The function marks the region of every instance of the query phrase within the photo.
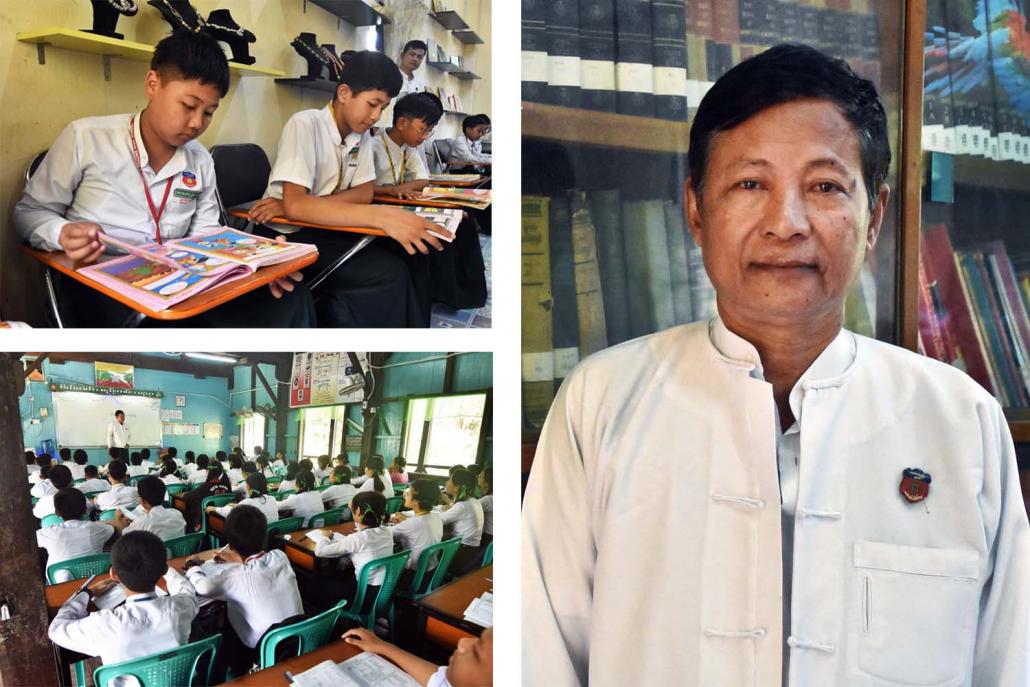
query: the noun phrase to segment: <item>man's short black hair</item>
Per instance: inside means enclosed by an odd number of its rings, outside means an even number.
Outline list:
[[[119,409],[115,411],[114,416],[116,417],[125,415],[124,411],[120,409]]]
[[[66,447],[60,448],[58,453],[60,458],[63,462],[67,462],[71,459],[72,453],[70,448]]]
[[[393,112],[393,125],[397,124],[400,118],[404,117],[415,120],[421,120],[429,127],[436,126],[443,113],[443,109],[425,93],[410,93],[400,98],[395,104]]]
[[[108,475],[118,481],[124,480],[127,473],[127,466],[124,461],[118,460],[112,460],[108,466]]]
[[[53,486],[59,490],[70,486],[72,482],[72,475],[70,469],[64,465],[59,464],[51,467],[49,474],[49,478]]]
[[[426,43],[421,40],[416,39],[412,40],[409,40],[404,46],[401,52],[402,55],[412,49],[419,49],[426,53],[428,52],[428,47]]]
[[[98,467],[96,465],[88,464],[84,466],[84,473],[87,478],[94,478],[98,477],[99,473]]]
[[[195,34],[178,31],[160,41],[155,48],[151,62],[150,68],[160,73],[163,80],[198,80],[203,84],[212,85],[218,89],[222,98],[227,94],[230,82],[228,61],[222,49],[216,40],[205,34]]]
[[[262,551],[265,545],[266,533],[268,523],[264,514],[257,508],[247,505],[241,505],[231,509],[224,526],[225,535],[229,545],[244,559]]]
[[[86,465],[88,462],[88,455],[86,451],[80,448],[75,450],[73,454],[73,459],[76,464],[81,465]]]
[[[83,493],[77,489],[69,487],[65,487],[57,491],[53,500],[55,513],[65,521],[78,520],[86,513],[87,505],[85,497]]]
[[[130,592],[144,593],[153,591],[158,581],[168,570],[165,545],[157,535],[147,531],[131,531],[123,534],[114,545],[111,551],[112,567],[117,577]]]
[[[375,90],[382,90],[391,98],[395,97],[400,91],[402,84],[402,76],[395,62],[384,54],[373,51],[360,51],[351,55],[343,54],[344,67],[338,84],[348,86],[353,96],[363,92]]]
[[[166,488],[165,484],[159,477],[151,475],[139,480],[136,485],[139,497],[147,502],[151,507],[162,505],[165,499],[166,493]]]
[[[205,454],[200,454],[196,459],[196,464],[199,469],[207,469],[209,464],[209,457]]]
[[[873,82],[856,75],[844,60],[834,58],[806,45],[782,44],[741,62],[720,78],[703,98],[691,126],[688,160],[691,183],[700,201],[708,158],[713,141],[719,132],[732,129],[757,114],[773,106],[802,99],[821,99],[833,102],[847,121],[854,127],[859,142],[863,177],[870,208],[874,206],[878,192],[886,178],[891,159],[886,113]]]

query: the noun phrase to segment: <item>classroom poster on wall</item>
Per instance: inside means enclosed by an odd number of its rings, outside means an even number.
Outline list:
[[[291,386],[290,403],[291,407],[300,407],[310,404],[311,371],[312,353],[295,353],[293,363],[291,375]]]
[[[99,387],[123,389],[134,389],[134,366],[130,365],[125,365],[95,361],[95,385]]]
[[[349,353],[295,353],[291,377],[291,407],[298,407],[330,405],[359,402],[364,399],[364,371],[368,366],[366,353],[355,353],[360,365],[354,366]]]

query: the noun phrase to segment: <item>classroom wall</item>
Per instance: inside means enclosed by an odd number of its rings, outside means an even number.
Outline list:
[[[272,403],[272,399],[259,379],[252,383],[252,368],[248,366],[241,366],[234,369],[234,388],[231,393],[230,412],[237,412],[244,408],[252,408]],[[275,366],[268,364],[258,364],[260,369],[270,385],[277,385],[276,393],[288,394],[289,386],[289,379],[275,381]],[[295,420],[287,423],[286,438],[286,455],[295,455],[298,445],[298,427]],[[275,451],[276,422],[274,414],[266,419],[266,435],[265,448],[271,452]],[[242,418],[232,416],[232,436],[239,437]],[[254,446],[240,446],[248,456],[252,454]]]
[[[15,34],[59,26],[80,29],[92,26],[92,10],[89,0],[36,0],[0,3],[0,72],[5,78],[0,84],[0,169],[0,309],[3,319],[45,324],[45,306],[38,266],[21,258],[9,218],[22,190],[24,169],[35,153],[47,148],[69,121],[82,117],[139,111],[146,105],[141,89],[148,65],[115,58],[111,59],[111,81],[104,81],[101,56],[48,47],[45,65],[38,65],[36,45],[18,42]],[[320,43],[334,43],[338,51],[358,47],[359,31],[317,6],[300,0],[193,0],[193,5],[206,17],[214,8],[229,8],[238,24],[254,32],[258,41],[250,46],[257,65],[285,71],[289,77],[305,74],[306,64],[289,43],[301,31],[315,32]],[[250,142],[260,144],[274,164],[282,124],[296,111],[323,106],[329,100],[326,93],[277,84],[272,77],[233,76],[230,90],[201,142],[208,147],[219,144]],[[488,44],[463,50],[470,68],[486,78],[465,83],[424,66],[429,83],[467,84],[458,89],[467,110],[490,113],[489,44],[490,0],[451,0],[448,5],[462,13]],[[430,0],[395,0],[397,20],[385,28],[385,51],[395,59],[408,36],[430,36],[453,55],[461,44],[426,14]],[[156,10],[141,0],[136,17],[120,17],[117,30],[128,40],[154,45],[171,30]],[[450,117],[438,129],[440,137],[460,129],[460,118]]]
[[[198,378],[193,375],[152,370],[137,366],[135,370],[135,385],[139,390],[162,390],[161,408],[175,408],[175,395],[186,395],[186,406],[178,409],[183,411],[183,418],[173,422],[194,423],[217,422],[223,425],[223,439],[206,439],[201,436],[165,436],[164,444],[177,447],[180,457],[187,450],[211,454],[218,450],[227,450],[229,433],[231,429],[228,402],[228,385],[225,377],[210,377]],[[60,382],[94,384],[94,364],[70,361],[63,364],[54,364],[48,360],[42,365],[46,382],[26,382],[26,392],[18,399],[25,446],[38,447],[45,440],[52,440],[57,449],[55,417],[49,382]],[[91,463],[104,464],[108,461],[107,448],[86,448]],[[39,408],[47,408],[48,417],[40,417]],[[32,419],[39,419],[39,424],[32,424]],[[157,447],[149,447],[155,453]]]

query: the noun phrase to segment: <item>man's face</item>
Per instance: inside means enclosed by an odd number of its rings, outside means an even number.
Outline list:
[[[408,73],[414,72],[420,67],[424,59],[426,53],[423,49],[413,47],[404,52],[401,57],[401,67]]]
[[[385,91],[377,90],[364,91],[355,95],[347,85],[341,85],[337,91],[338,102],[342,108],[344,121],[348,128],[354,133],[362,133],[374,126],[381,116],[383,109],[390,103],[390,97]]]
[[[472,141],[478,141],[484,134],[487,128],[486,125],[480,124],[469,128],[466,132],[466,136]]]
[[[716,289],[720,313],[732,319],[767,322],[789,320],[842,312],[844,299],[867,251],[875,244],[889,193],[885,185],[879,192],[871,214],[863,180],[858,135],[832,102],[809,99],[785,103],[762,111],[734,129],[717,134],[711,143],[700,209],[689,181],[685,192],[690,231],[702,249],[706,269]]]
[[[397,130],[403,143],[410,147],[417,147],[423,143],[433,133],[433,127],[427,125],[425,121],[421,119],[413,119],[406,117],[399,117],[397,124]]]
[[[152,128],[166,144],[177,147],[181,146],[203,134],[210,124],[221,99],[220,91],[213,84],[203,84],[199,80],[163,79],[158,72],[151,70],[146,76],[145,89],[149,104],[147,117]]]
[[[125,418],[124,414],[117,414],[115,417],[116,419],[119,424],[123,424],[125,419]]]
[[[446,675],[448,682],[455,687],[478,687],[492,684],[492,629],[488,628],[477,638],[464,638],[459,640],[456,650],[449,659]]]

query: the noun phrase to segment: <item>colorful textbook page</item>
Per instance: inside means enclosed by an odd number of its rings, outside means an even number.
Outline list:
[[[448,243],[453,241],[453,237],[462,221],[463,211],[455,208],[443,208],[404,206],[404,209],[414,212],[420,216],[448,230],[453,235],[450,238],[431,230],[428,233]]]
[[[81,274],[108,287],[152,311],[161,311],[215,286],[249,276],[262,266],[281,263],[318,250],[314,245],[278,242],[226,228],[222,228],[209,233],[171,241],[134,246],[101,233],[101,241],[131,254],[79,269]]]
[[[441,200],[477,209],[485,209],[490,206],[492,200],[491,189],[462,188],[435,186],[426,186],[422,192],[422,198]]]

